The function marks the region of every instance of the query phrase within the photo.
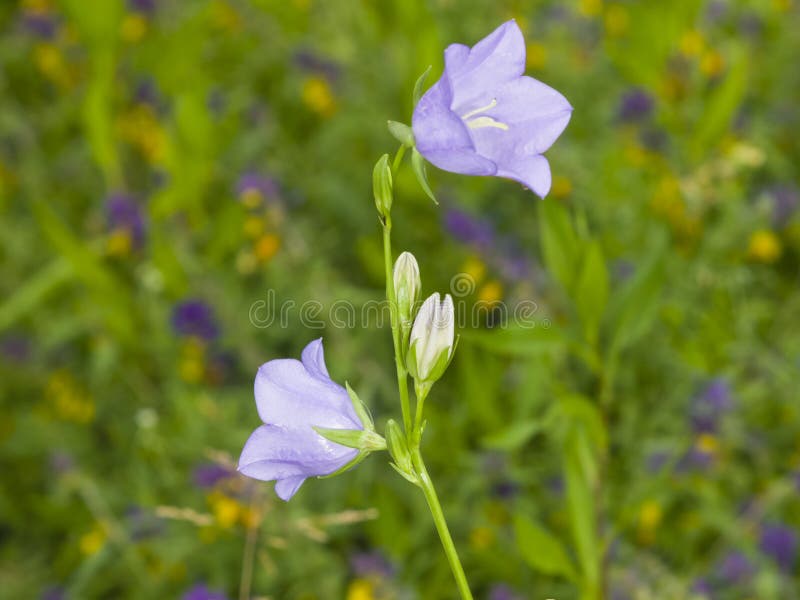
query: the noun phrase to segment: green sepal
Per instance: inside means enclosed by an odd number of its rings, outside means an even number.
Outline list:
[[[416,356],[416,345],[417,343],[416,340],[409,346],[405,359],[405,365],[408,372],[414,379],[418,379],[417,365]]]
[[[319,427],[312,427],[318,434],[335,443],[351,448],[368,451],[374,451],[386,449],[386,443],[383,437],[376,433],[375,431],[367,430],[332,429]]]
[[[426,169],[424,159],[417,149],[413,147],[411,161],[413,170],[418,181],[423,190],[430,199],[437,205],[439,204],[428,182]]]
[[[366,430],[374,431],[374,423],[370,413],[367,407],[360,399],[356,393],[351,387],[347,381],[345,386],[352,403],[354,410],[364,426]]]
[[[411,483],[415,485],[419,485],[419,482],[416,476],[412,474],[406,473],[402,470],[394,463],[390,462],[389,464],[398,474]]]
[[[422,89],[429,73],[433,65],[429,65],[427,68],[420,76],[417,80],[413,89],[413,105],[416,107],[423,93]]]
[[[415,146],[415,141],[412,128],[406,124],[388,119],[387,125],[389,131],[395,139],[408,148]]]
[[[318,479],[325,479],[333,477],[342,473],[356,466],[362,462],[371,452],[363,451],[358,453],[356,457],[351,461],[330,474],[317,476]]]
[[[390,454],[394,461],[393,466],[408,480],[413,482],[417,479],[414,473],[413,464],[405,436],[401,430],[399,425],[392,418],[387,422],[385,431],[387,442],[387,447]]]

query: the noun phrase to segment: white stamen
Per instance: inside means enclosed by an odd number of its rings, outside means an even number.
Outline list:
[[[498,121],[490,117],[486,116],[482,116],[465,122],[469,128],[476,129],[486,127],[494,127],[503,130],[507,130],[510,128],[506,124]]]
[[[490,109],[497,105],[496,99],[493,99],[489,105],[473,110],[466,114],[461,116],[462,120],[466,121],[471,117]]]

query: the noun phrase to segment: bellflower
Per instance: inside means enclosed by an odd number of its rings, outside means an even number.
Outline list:
[[[523,35],[515,21],[511,19],[471,48],[461,44],[452,44],[444,52],[444,74],[422,97],[414,110],[412,124],[417,150],[430,162],[443,170],[469,175],[487,175],[513,179],[528,187],[542,198],[548,193],[551,183],[549,163],[542,155],[554,142],[566,127],[573,108],[560,93],[535,79],[523,75],[526,62],[526,50]]]
[[[364,424],[355,411],[347,390],[330,379],[324,360],[322,340],[318,339],[305,346],[300,361],[292,359],[280,359],[269,361],[259,368],[255,381],[255,399],[259,415],[264,424],[256,429],[245,444],[239,462],[238,470],[247,476],[264,481],[276,480],[275,491],[280,498],[287,501],[295,494],[306,478],[331,474],[356,459],[360,451],[333,442],[319,434],[314,428],[341,430],[364,430]]]

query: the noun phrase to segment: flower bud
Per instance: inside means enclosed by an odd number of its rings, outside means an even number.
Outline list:
[[[391,169],[388,154],[384,154],[376,163],[373,172],[373,190],[376,207],[382,219],[387,219],[390,213],[393,196],[393,189]]]
[[[421,286],[420,274],[418,264],[413,254],[404,251],[396,260],[393,272],[393,280],[398,310],[399,321],[405,342],[413,321],[414,311]]]
[[[448,365],[452,355],[454,343],[454,306],[450,294],[445,295],[444,300],[440,301],[440,293],[434,293],[425,300],[416,317],[409,339],[409,349],[406,361],[407,368],[414,378],[420,382],[431,383],[439,379]]]

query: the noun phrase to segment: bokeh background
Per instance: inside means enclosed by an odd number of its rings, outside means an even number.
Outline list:
[[[793,0],[710,1],[315,0],[6,0],[0,6],[0,482],[0,598],[348,599],[455,598],[455,590],[422,496],[391,470],[383,454],[334,479],[309,481],[288,505],[275,498],[271,484],[249,482],[234,472],[239,450],[258,421],[251,390],[255,370],[269,358],[297,355],[308,341],[324,335],[331,374],[352,384],[381,423],[398,414],[389,331],[373,326],[337,327],[327,310],[339,299],[359,305],[382,297],[382,254],[370,180],[374,161],[398,146],[386,130],[386,119],[410,122],[413,83],[430,63],[437,79],[447,43],[474,43],[510,17],[516,18],[528,42],[528,73],[559,89],[575,107],[571,124],[548,154],[555,174],[552,192],[544,204],[514,182],[429,172],[440,206],[425,197],[407,164],[396,179],[395,241],[420,259],[425,293],[448,290],[454,273],[471,277],[460,297],[466,303],[536,302],[537,328],[518,328],[489,312],[480,324],[463,329],[455,361],[430,398],[424,449],[477,599],[579,598],[568,564],[581,565],[588,546],[574,515],[589,514],[609,599],[798,599],[800,492],[800,223],[798,185],[800,154],[800,8]],[[281,326],[258,316],[272,293],[276,302],[320,301],[322,328],[307,328],[296,311]],[[564,483],[576,426],[595,459],[591,490]],[[571,257],[588,244],[596,261],[582,296]]]

